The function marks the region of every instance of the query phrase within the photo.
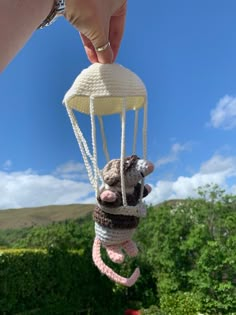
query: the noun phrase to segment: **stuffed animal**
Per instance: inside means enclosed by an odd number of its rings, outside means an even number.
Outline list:
[[[146,215],[146,207],[142,202],[142,198],[148,195],[151,191],[151,187],[147,184],[142,187],[140,181],[154,170],[154,165],[150,162],[139,158],[135,155],[125,158],[123,168],[126,199],[126,205],[123,204],[122,190],[121,186],[120,159],[116,159],[109,161],[102,171],[102,175],[104,183],[97,198],[97,205],[95,208],[93,216],[95,223],[95,232],[96,234],[93,246],[93,260],[95,264],[102,273],[106,275],[112,280],[126,286],[132,286],[137,280],[140,274],[139,268],[136,268],[130,278],[126,278],[119,275],[104,263],[101,257],[101,245],[105,248],[108,255],[111,260],[116,263],[122,263],[124,260],[124,252],[132,257],[138,255],[138,249],[134,241],[132,241],[132,236],[139,223],[139,218]]]

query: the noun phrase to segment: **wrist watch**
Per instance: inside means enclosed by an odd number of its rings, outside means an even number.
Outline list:
[[[56,0],[52,9],[49,14],[43,22],[39,25],[38,29],[41,29],[45,27],[50,25],[56,21],[58,17],[63,16],[65,11],[66,6],[65,1],[66,0]]]

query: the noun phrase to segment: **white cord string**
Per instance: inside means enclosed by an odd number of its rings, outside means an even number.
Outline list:
[[[92,164],[93,162],[94,178],[94,182],[96,197],[97,197],[99,193],[98,174],[97,155],[96,135],[96,128],[94,112],[94,99],[91,95],[90,100],[90,110],[91,128],[92,146],[93,157]]]
[[[143,123],[143,155],[144,159],[147,159],[147,98],[145,104],[144,102],[144,106]]]
[[[98,116],[98,117],[100,128],[102,139],[103,145],[103,149],[106,160],[108,163],[110,160],[110,158],[107,146],[107,143],[105,133],[103,121],[102,116]]]
[[[144,104],[143,121],[143,157],[146,161],[147,157],[147,98],[146,101]],[[140,201],[141,201],[143,197],[144,187],[144,177],[141,181],[141,186],[140,197]]]
[[[136,154],[136,149],[137,139],[138,123],[138,114],[139,112],[136,108],[135,112],[134,125],[134,133],[133,144],[133,148],[132,153],[133,155]]]
[[[74,123],[74,126],[78,135],[83,146],[87,156],[88,156],[91,162],[93,160],[93,158],[92,154],[91,154],[86,141],[82,132],[77,122],[77,120],[74,114],[72,109],[68,106],[66,104],[66,108],[69,115],[69,111],[70,113],[70,114]]]
[[[91,123],[92,145],[92,150],[93,154],[90,153],[87,143],[80,128],[78,124],[75,116],[72,109],[66,105],[67,112],[71,122],[73,130],[80,148],[80,149],[88,175],[90,181],[95,191],[97,196],[99,192],[99,182],[98,177],[102,182],[102,177],[99,169],[98,168],[97,155],[96,132],[96,128],[94,110],[94,100],[92,96],[90,99],[90,117]],[[126,151],[125,147],[126,121],[126,99],[124,96],[121,117],[121,151],[120,164],[121,184],[122,200],[125,208],[127,204],[125,183],[124,172],[124,162]],[[143,158],[146,159],[147,157],[147,103],[144,104],[143,119]],[[98,117],[100,126],[103,144],[103,148],[105,156],[108,162],[110,160],[109,153],[107,147],[107,145],[102,117]],[[138,110],[135,110],[134,136],[133,143],[133,154],[135,154],[137,142],[138,120]],[[140,202],[143,196],[144,186],[144,179],[141,180]]]
[[[123,204],[125,207],[127,206],[126,193],[125,185],[124,170],[125,149],[125,136],[126,118],[126,99],[124,96],[123,101],[121,119],[121,150],[120,165],[121,183],[121,188]]]
[[[85,150],[83,141],[84,137],[80,136],[82,135],[82,133],[78,125],[72,109],[67,106],[66,104],[66,109],[71,122],[74,133],[78,143],[86,169],[88,174],[88,179],[89,177],[90,182],[94,189],[95,189],[94,182],[94,178],[92,168],[88,159],[87,151]]]

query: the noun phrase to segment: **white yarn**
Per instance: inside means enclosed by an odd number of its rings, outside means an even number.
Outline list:
[[[147,113],[146,90],[145,86],[139,77],[131,71],[117,64],[102,64],[96,63],[82,71],[64,97],[63,103],[65,103],[68,114],[87,170],[89,179],[97,195],[98,192],[99,180],[102,180],[100,171],[98,167],[97,155],[96,134],[95,116],[98,116],[103,144],[103,150],[107,161],[110,160],[107,146],[102,118],[103,115],[121,113],[121,186],[123,203],[126,208],[127,205],[123,168],[125,153],[125,139],[126,111],[131,110],[135,110],[134,136],[133,143],[133,154],[135,154],[137,137],[138,121],[138,110],[144,107],[143,124],[143,156],[146,160],[147,147],[146,143],[147,131]],[[73,113],[72,109],[78,110],[79,112],[89,114],[91,121],[92,145],[92,155],[89,149],[86,141]],[[142,180],[140,199],[142,198],[144,187],[144,181]]]
[[[90,100],[90,111],[91,127],[92,145],[93,157],[92,161],[93,165],[94,175],[94,184],[96,196],[97,197],[99,193],[98,173],[97,157],[97,153],[96,136],[96,127],[94,113],[94,99],[91,95]]]
[[[121,149],[120,164],[120,168],[121,184],[121,188],[123,205],[126,207],[127,206],[126,193],[125,187],[124,168],[125,150],[125,136],[126,118],[126,99],[124,96],[123,100],[123,104],[121,118]]]
[[[132,154],[134,155],[136,152],[137,135],[138,127],[138,117],[139,111],[137,110],[135,110],[134,126],[134,132],[133,143],[133,147]]]
[[[67,103],[71,107],[83,113],[89,114],[89,104],[90,102],[89,97],[94,95],[95,101],[94,103],[95,107],[95,115],[104,115],[117,113],[121,113],[123,104],[123,97],[126,97],[127,101],[127,110],[131,110],[143,107],[146,100],[146,89],[140,78],[133,72],[117,64],[102,64],[96,63],[81,72],[75,80],[73,84],[64,97],[63,103]]]
[[[102,138],[103,148],[104,154],[106,158],[106,161],[109,162],[110,160],[109,152],[108,151],[106,138],[105,133],[103,121],[102,116],[98,116],[99,123],[100,125],[100,129]]]
[[[143,136],[143,158],[146,159],[147,159],[147,108],[148,104],[147,106],[147,100],[146,103],[144,104],[143,123],[143,132],[142,130]]]
[[[146,102],[144,106],[143,121],[143,155],[144,159],[147,159],[147,104]],[[143,197],[144,187],[144,178],[142,178],[141,182],[140,199],[141,201]]]
[[[134,233],[135,229],[112,229],[104,227],[95,222],[95,232],[97,237],[106,245],[112,245],[122,243],[126,241],[131,239]]]
[[[90,182],[94,189],[96,189],[96,184],[95,186],[93,172],[92,168],[88,159],[89,152],[85,150],[82,133],[78,125],[75,117],[72,110],[67,105],[66,107],[72,126],[73,130],[80,148],[80,149],[85,166],[87,171]]]
[[[72,121],[73,129],[75,129],[76,133],[77,133],[79,138],[80,138],[81,144],[82,144],[86,154],[89,158],[91,162],[93,158],[88,147],[87,143],[79,126],[77,122],[77,120],[74,114],[72,109],[68,106],[66,104],[66,107],[68,114]]]

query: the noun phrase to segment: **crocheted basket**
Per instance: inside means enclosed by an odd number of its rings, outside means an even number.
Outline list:
[[[123,100],[125,96],[126,102],[126,110],[138,109],[144,107],[146,103],[146,89],[141,79],[134,73],[128,69],[118,64],[103,64],[95,63],[80,73],[75,80],[71,87],[65,95],[63,102],[64,103],[71,108],[86,114],[90,114],[90,97],[94,97],[94,115],[105,115],[118,113],[122,113]]]

